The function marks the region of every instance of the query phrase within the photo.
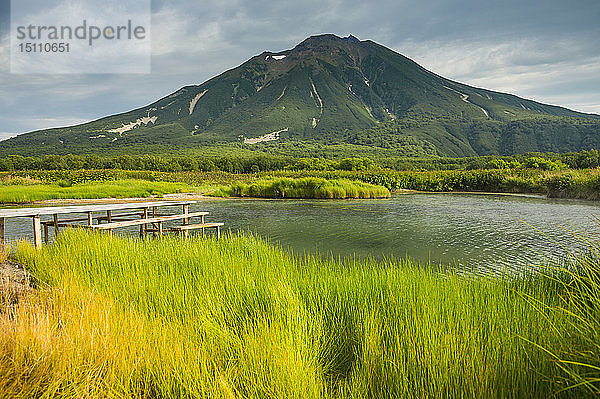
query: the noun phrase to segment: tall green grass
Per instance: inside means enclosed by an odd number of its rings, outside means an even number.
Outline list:
[[[16,259],[27,264],[39,281],[38,292],[12,313],[5,311],[0,315],[0,394],[6,397],[144,397],[256,398],[405,397],[546,398],[566,387],[565,373],[550,352],[562,353],[570,348],[563,336],[577,333],[563,312],[554,311],[563,302],[550,291],[553,283],[550,279],[467,278],[406,260],[379,262],[357,261],[326,261],[319,257],[296,257],[259,239],[243,235],[227,235],[219,241],[211,238],[136,240],[72,230],[61,235],[56,243],[37,251],[24,242],[17,248]],[[559,397],[580,397],[588,392],[582,388],[559,392]]]
[[[561,339],[567,343],[562,351],[551,348],[544,348],[554,359],[567,376],[565,380],[565,389],[585,389],[588,393],[600,396],[600,241],[595,237],[577,230],[571,231],[580,242],[583,250],[567,251],[562,265],[551,262],[551,275],[555,276],[560,275],[564,277],[554,279],[557,284],[559,303],[548,308],[557,313],[568,323],[569,327]],[[534,298],[531,303],[541,306]],[[597,226],[600,226],[600,219],[596,218]]]
[[[307,177],[298,179],[286,178],[278,178],[259,180],[250,183],[238,182],[233,183],[227,186],[222,186],[210,195],[225,197],[257,197],[280,198],[305,198],[328,199],[357,198],[380,198],[389,197],[390,193],[388,189],[384,187],[358,181],[352,181],[339,179],[331,180],[327,180],[322,178]]]
[[[589,170],[579,170],[577,171],[572,171],[556,174],[552,174],[546,178],[545,185],[546,183],[548,195],[552,197],[565,198],[578,198],[592,200],[600,200],[600,174],[598,170],[591,171]]]
[[[110,198],[122,198],[160,196],[164,194],[191,190],[188,186],[182,183],[156,182],[140,180],[121,180],[117,181],[95,181],[77,184],[73,184],[68,181],[62,181],[52,184],[0,184],[0,203],[23,203],[35,201],[54,199],[87,199]]]

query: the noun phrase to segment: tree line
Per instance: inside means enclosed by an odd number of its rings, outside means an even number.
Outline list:
[[[0,171],[58,170],[99,169],[142,170],[166,172],[189,171],[220,171],[232,173],[253,173],[280,170],[343,170],[354,171],[378,169],[382,168],[396,170],[465,170],[488,169],[509,169],[530,168],[548,170],[554,170],[567,168],[576,169],[596,168],[600,166],[600,153],[594,149],[589,151],[573,152],[560,154],[554,153],[531,153],[509,156],[485,156],[461,158],[348,158],[338,159],[316,158],[304,158],[264,154],[247,157],[236,156],[208,157],[187,156],[183,157],[162,157],[154,155],[143,155],[139,156],[123,155],[108,157],[103,157],[96,155],[50,155],[38,157],[8,156],[0,159]]]

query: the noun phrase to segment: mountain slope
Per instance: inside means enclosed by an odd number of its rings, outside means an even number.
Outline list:
[[[343,144],[385,148],[401,155],[438,155],[461,156],[481,154],[509,154],[528,151],[570,151],[600,146],[600,116],[581,113],[520,98],[516,96],[473,87],[446,79],[423,68],[408,58],[371,41],[360,41],[352,36],[341,38],[331,35],[309,37],[293,49],[278,53],[266,52],[198,86],[187,86],[145,107],[85,124],[24,134],[0,143],[0,153],[73,153],[107,151],[162,151],[166,148],[200,148],[204,146],[229,145],[253,148],[281,142],[307,141],[324,145]]]

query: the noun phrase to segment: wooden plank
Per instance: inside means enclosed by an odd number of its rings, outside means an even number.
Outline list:
[[[86,218],[66,219],[61,220],[58,222],[59,224],[70,223],[74,222],[87,221],[87,216]],[[51,220],[47,221],[43,221],[40,223],[45,224],[46,224],[50,226],[54,226],[55,225],[55,221],[54,220]]]
[[[60,227],[64,227],[83,228],[81,227],[86,228],[89,226],[86,224],[85,224],[67,223],[60,222],[59,225]]]
[[[49,207],[28,208],[6,209],[0,209],[0,217],[6,218],[11,217],[29,217],[58,214],[74,213],[103,212],[109,210],[127,210],[148,208],[153,207],[180,206],[184,204],[193,204],[198,201],[155,201],[151,202],[133,202],[110,204],[77,205],[75,206]]]
[[[131,219],[131,217],[120,217],[114,216],[111,218],[112,222],[122,221],[139,220],[137,219]],[[98,220],[98,223],[100,223],[100,220],[106,220],[106,217],[98,218],[94,217],[95,220]],[[62,226],[62,222],[58,224]]]
[[[5,250],[5,222],[3,217],[0,217],[0,250],[3,251]]]
[[[178,226],[172,227],[171,230],[176,231],[184,231],[203,228],[210,228],[224,226],[224,223],[203,223],[201,224],[194,224]]]
[[[87,217],[83,218],[78,218],[58,220],[58,214],[53,215],[54,220],[46,221],[42,221],[42,224],[45,224],[49,226],[72,226],[74,222],[86,222],[88,221]],[[132,220],[128,218],[131,216],[138,216],[142,217],[144,214],[140,212],[135,212],[133,213],[126,213],[112,214],[111,219],[113,221],[117,221]],[[95,216],[92,218],[99,222],[102,220],[106,220],[108,216]],[[55,232],[58,233],[58,231]]]
[[[113,213],[113,211],[106,211],[111,213],[111,219],[118,218],[136,216],[142,217],[145,214],[141,211],[139,211],[120,213]],[[108,219],[108,215],[104,216],[100,215],[101,216],[96,216],[95,219],[100,220],[106,220]]]
[[[217,239],[220,239],[221,235],[220,227],[224,225],[224,223],[220,223],[206,223],[187,225],[177,226],[170,229],[172,231],[182,232],[187,239],[188,235],[188,231],[195,229],[202,229],[202,234],[204,237],[204,228],[216,228]]]
[[[103,230],[111,228],[115,228],[124,227],[147,224],[152,223],[161,223],[167,221],[176,220],[186,218],[200,217],[200,216],[208,214],[208,212],[196,212],[192,213],[175,215],[170,215],[153,218],[138,219],[118,222],[114,222],[109,224],[103,224],[84,226],[94,229],[99,230]]]
[[[34,244],[37,249],[41,249],[42,245],[42,241],[41,220],[41,215],[37,215],[33,217],[34,242]]]
[[[189,204],[184,204],[182,208],[183,208],[183,212],[182,213],[186,215],[189,213]],[[189,218],[185,218],[183,221],[183,224],[188,224],[189,222]]]
[[[171,214],[155,218],[149,218],[145,219],[143,218],[137,219],[117,218],[113,217],[112,219],[113,221],[111,227],[107,223],[103,224],[97,224],[89,225],[86,223],[70,223],[67,221],[60,221],[57,226],[64,227],[73,227],[90,228],[96,230],[106,230],[112,228],[127,227],[139,225],[142,227],[148,223],[152,224],[155,228],[154,230],[151,228],[147,228],[147,231],[151,232],[155,230],[157,231],[158,222],[165,217],[169,220],[183,219],[184,215],[180,215],[179,217],[175,218],[171,218]],[[55,224],[52,222],[42,222],[42,226],[48,223],[51,227]],[[122,224],[115,226],[113,225],[118,222]]]

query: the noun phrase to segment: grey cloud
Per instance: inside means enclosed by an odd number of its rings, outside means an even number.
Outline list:
[[[51,117],[60,121],[92,119],[142,106],[187,84],[198,84],[227,69],[234,67],[265,50],[278,51],[292,47],[308,36],[322,33],[353,34],[361,39],[371,39],[406,55],[438,74],[473,85],[503,91],[588,112],[600,113],[599,75],[600,2],[593,0],[526,2],[511,0],[502,2],[462,1],[381,0],[370,2],[339,0],[330,1],[218,0],[153,0],[153,46],[152,75],[132,75],[14,76],[7,73],[6,40],[0,49],[0,78],[5,95],[0,98],[0,130],[21,132],[45,126],[31,127],[32,123],[41,124]],[[0,22],[7,20],[6,0],[0,0]]]

